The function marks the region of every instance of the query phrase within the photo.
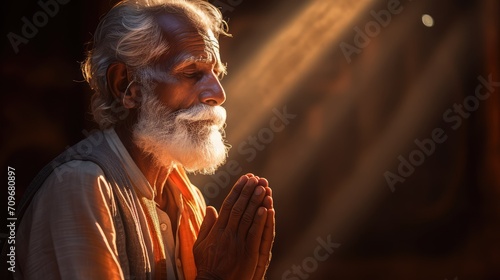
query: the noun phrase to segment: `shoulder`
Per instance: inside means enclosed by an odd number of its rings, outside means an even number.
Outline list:
[[[111,198],[111,187],[106,177],[104,172],[100,166],[94,162],[81,160],[72,160],[56,167],[43,183],[37,195],[38,199],[46,200],[63,199],[71,199],[89,197],[96,197]]]
[[[48,183],[52,183],[56,185],[63,184],[70,182],[74,183],[75,181],[79,182],[83,182],[96,179],[100,177],[105,175],[103,169],[97,164],[91,161],[81,160],[71,160],[56,167],[50,175],[46,178],[44,185]]]

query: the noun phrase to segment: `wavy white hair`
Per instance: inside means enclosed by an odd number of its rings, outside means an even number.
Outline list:
[[[136,0],[132,1],[124,0],[115,5],[101,20],[96,30],[92,43],[92,48],[88,51],[86,59],[81,65],[83,76],[94,91],[91,101],[91,110],[95,120],[102,129],[112,127],[119,119],[119,114],[124,112],[119,102],[108,89],[106,74],[108,68],[112,63],[123,62],[133,74],[137,75],[142,71],[142,75],[154,66],[154,62],[161,56],[168,52],[169,48],[168,42],[164,39],[156,18],[158,14],[172,13],[185,15],[201,32],[212,31],[216,38],[221,34],[230,36],[227,32],[227,23],[223,20],[221,12],[216,7],[205,1],[199,0]]]

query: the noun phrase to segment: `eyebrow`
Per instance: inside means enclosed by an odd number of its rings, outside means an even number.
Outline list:
[[[214,65],[214,69],[215,69],[222,74],[224,74],[227,72],[227,68],[225,64],[222,63],[213,56],[209,57],[209,58],[201,56],[197,57],[192,56],[186,57],[188,58],[180,59],[172,68],[173,72],[176,72],[182,70],[182,69],[194,64],[201,63],[209,65]]]

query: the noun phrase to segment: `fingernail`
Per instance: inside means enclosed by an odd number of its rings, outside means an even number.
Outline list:
[[[258,214],[259,216],[263,215],[266,209],[264,207],[260,207],[258,210]]]
[[[255,190],[254,194],[258,196],[259,195],[262,193],[263,189],[261,186],[258,186]]]

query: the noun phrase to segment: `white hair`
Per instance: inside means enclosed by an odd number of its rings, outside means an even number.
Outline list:
[[[81,67],[84,78],[94,91],[91,102],[91,110],[95,120],[102,129],[112,127],[119,119],[119,114],[124,112],[119,102],[108,89],[106,73],[109,66],[114,63],[123,62],[135,76],[140,72],[147,72],[147,68],[153,67],[156,60],[169,51],[169,44],[163,37],[162,31],[157,21],[157,15],[167,13],[184,15],[189,20],[201,31],[211,30],[217,39],[220,34],[230,36],[227,32],[227,23],[223,20],[221,12],[208,2],[200,0],[141,0],[124,0],[115,5],[101,20],[94,35],[92,47],[88,52],[86,58]]]
[[[188,172],[206,174],[213,174],[219,166],[224,163],[230,146],[225,141],[224,129],[226,117],[226,110],[220,106],[212,106],[201,103],[186,109],[174,111],[164,105],[154,93],[154,85],[146,84],[143,89],[142,102],[137,123],[133,126],[133,140],[144,153],[150,155],[157,165],[169,168],[180,164]]]

